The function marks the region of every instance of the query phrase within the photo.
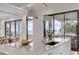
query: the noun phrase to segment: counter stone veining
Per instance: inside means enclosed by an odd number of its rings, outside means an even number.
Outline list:
[[[44,44],[42,48],[44,48],[42,50],[38,49],[36,52],[33,47],[34,46],[27,45],[29,46],[21,46],[17,48],[15,47],[9,47],[4,45],[0,45],[0,51],[7,55],[39,55],[43,54],[49,50],[50,50],[68,41],[70,40],[68,39],[55,45],[53,46],[45,45]]]

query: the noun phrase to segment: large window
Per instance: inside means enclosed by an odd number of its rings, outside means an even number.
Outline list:
[[[5,35],[6,37],[10,37],[10,24],[11,23],[7,22],[5,24]]]
[[[76,36],[76,32],[77,20],[77,12],[72,12],[74,13],[69,13],[65,14],[65,34],[66,38],[68,36],[74,36],[72,35]]]
[[[27,34],[26,32],[27,36],[27,40],[32,40],[33,38],[33,17],[28,17],[26,25],[27,25]]]
[[[77,11],[69,11],[69,12],[57,13],[57,14],[48,15],[49,18],[52,16],[52,18],[47,20],[46,19],[44,20],[44,38],[46,38],[48,37],[46,33],[47,33],[47,30],[49,30],[51,32],[53,31],[52,35],[53,34],[52,37],[58,38],[59,41],[59,37],[60,39],[62,38],[63,39],[65,40],[66,38],[71,38],[72,36],[77,36],[76,32],[78,32],[76,31],[77,30],[76,28],[77,28]],[[61,40],[62,42],[63,40]],[[51,26],[51,25],[53,25]],[[51,22],[50,22],[51,21]],[[52,28],[51,28],[52,27]]]
[[[18,37],[16,36],[20,37],[21,33],[20,35],[21,30],[20,29],[21,25],[20,27],[21,23],[21,20],[14,20],[16,21],[11,21],[5,22],[5,37],[12,37],[10,38],[14,37]]]
[[[14,22],[10,22],[11,30],[10,28],[11,33],[11,35],[10,33],[11,37],[15,37],[15,22],[13,21]]]
[[[60,15],[55,15],[54,18],[54,35],[57,37],[64,37],[64,15],[62,14],[58,14]]]
[[[16,21],[16,35],[17,37],[21,37],[21,24],[22,26],[21,21]]]

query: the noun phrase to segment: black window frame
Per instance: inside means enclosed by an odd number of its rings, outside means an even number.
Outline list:
[[[9,35],[10,33],[9,37],[11,38],[11,22],[14,22],[15,24],[14,26],[15,30],[14,28],[15,32],[15,36],[13,37],[16,37],[16,23],[18,21],[22,21],[22,19],[17,19],[19,20],[8,21],[4,22],[5,26],[5,38],[6,36],[6,23],[9,23],[10,28],[10,32]]]
[[[63,18],[64,22],[64,40],[65,38],[65,15],[66,13],[70,13],[77,12],[77,21],[79,22],[79,10],[73,10],[69,11],[63,12],[53,14],[43,15],[46,16],[52,16],[53,21],[53,25],[55,25],[54,22],[54,16],[57,15],[63,14],[64,16],[64,20]],[[44,21],[43,24],[44,28],[43,26],[44,32],[44,33],[43,37],[46,38],[46,34],[45,23],[46,25],[45,20],[42,21]],[[53,26],[53,31],[54,33],[55,26]],[[78,35],[78,30],[76,32]],[[79,24],[77,22],[77,25],[78,27],[78,25]]]

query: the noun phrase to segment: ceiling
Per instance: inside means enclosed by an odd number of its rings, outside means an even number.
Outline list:
[[[0,17],[11,17],[19,15],[19,13],[23,12],[24,11],[28,10],[35,5],[37,4],[31,3],[0,3]],[[51,10],[49,9],[54,10],[59,10],[60,8],[60,10],[64,9],[68,9],[73,7],[73,8],[77,7],[75,8],[79,8],[79,4],[77,3],[68,3],[70,4],[66,3],[44,3],[47,4],[48,9]],[[42,2],[41,5],[43,5]]]
[[[19,14],[20,13],[30,8],[33,4],[27,3],[0,3],[0,17],[9,17],[18,16]]]
[[[11,5],[20,9],[25,9],[30,7],[35,4],[31,3],[8,3]]]

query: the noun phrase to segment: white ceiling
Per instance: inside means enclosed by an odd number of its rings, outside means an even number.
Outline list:
[[[8,17],[12,16],[10,17],[14,16],[18,16],[19,14],[20,13],[25,10],[28,9],[30,9],[28,8],[32,6],[32,4],[22,3],[0,3],[0,16],[3,17]]]
[[[21,9],[23,8],[27,8],[32,6],[34,4],[30,3],[9,3],[9,4]]]
[[[0,3],[0,16],[3,17],[7,17],[19,15],[17,14],[23,11],[26,11],[27,10],[37,4],[31,3]],[[73,3],[67,4],[69,3],[62,3],[64,4],[60,3],[47,3],[47,6],[50,11],[50,9],[53,10],[57,10],[58,11],[59,10],[72,8],[76,9],[79,8],[79,3]],[[41,3],[41,5],[42,5],[42,4]]]

